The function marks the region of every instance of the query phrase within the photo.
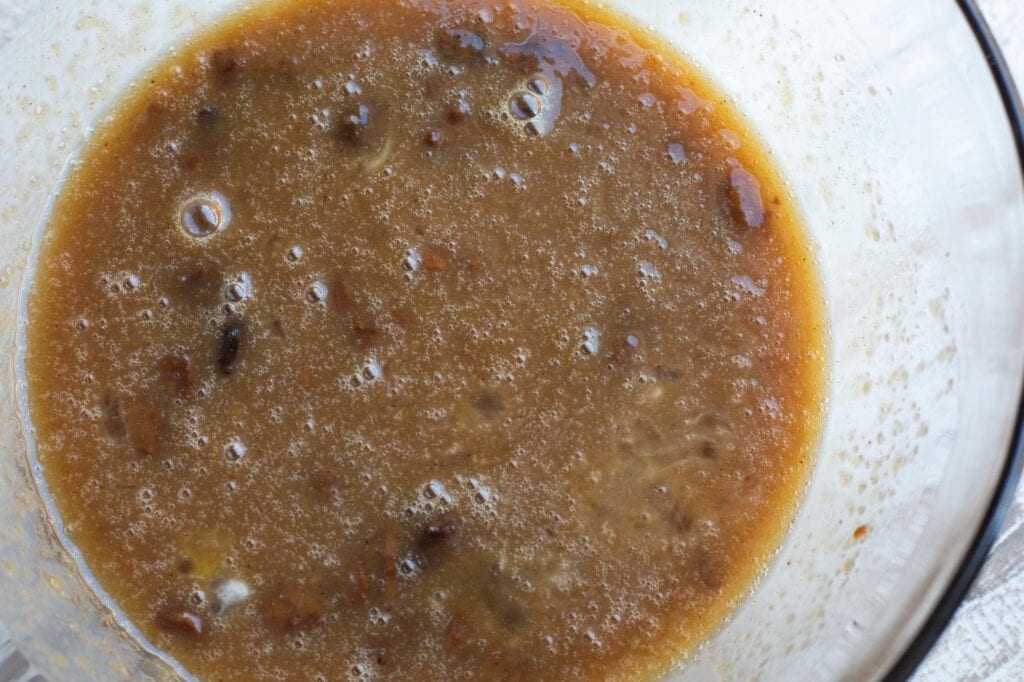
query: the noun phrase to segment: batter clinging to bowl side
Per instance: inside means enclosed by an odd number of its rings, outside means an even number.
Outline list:
[[[108,595],[149,639],[202,679],[565,679],[649,677],[708,635],[742,596],[781,537],[810,464],[821,400],[822,331],[820,297],[801,226],[765,155],[697,73],[608,15],[520,0],[285,2],[248,12],[188,44],[150,74],[95,137],[64,189],[44,241],[30,304],[27,364],[31,410],[46,480],[71,539]]]

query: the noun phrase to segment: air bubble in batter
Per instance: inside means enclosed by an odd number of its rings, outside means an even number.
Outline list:
[[[197,195],[186,202],[181,210],[179,221],[182,227],[189,236],[196,238],[205,238],[228,227],[231,219],[231,209],[225,197],[217,191]]]

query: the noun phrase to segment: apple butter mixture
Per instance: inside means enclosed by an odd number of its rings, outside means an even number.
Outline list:
[[[98,130],[71,171],[43,238],[29,304],[26,358],[29,404],[44,476],[64,528],[102,589],[148,640],[201,680],[521,680],[650,679],[710,635],[743,597],[781,540],[809,471],[821,417],[824,353],[822,303],[807,237],[770,157],[704,76],[650,36],[600,9],[527,0],[291,0],[248,8],[192,39],[150,70]]]

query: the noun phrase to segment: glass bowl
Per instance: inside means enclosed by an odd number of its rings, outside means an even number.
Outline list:
[[[1020,405],[1024,359],[1024,222],[1022,117],[1012,84],[990,35],[973,4],[931,0],[791,1],[753,0],[618,0],[609,3],[664,38],[702,67],[737,104],[768,145],[797,197],[817,248],[831,328],[829,412],[812,481],[783,546],[741,607],[708,643],[680,660],[669,680],[808,679],[862,680],[907,677],[941,631],[982,563],[1010,499],[1020,465]],[[174,680],[179,673],[173,662],[147,648],[117,611],[105,606],[39,490],[21,368],[26,290],[39,235],[68,165],[127,86],[189,34],[229,11],[243,11],[238,0],[0,0],[0,330],[0,345],[6,359],[0,397],[0,680]]]

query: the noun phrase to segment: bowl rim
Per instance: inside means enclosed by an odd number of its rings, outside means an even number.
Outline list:
[[[959,608],[979,573],[1000,533],[1007,513],[1015,498],[1015,494],[1024,461],[1024,385],[1019,394],[1013,433],[993,495],[968,549],[938,601],[903,652],[884,676],[885,682],[900,682],[909,679],[933,648]],[[961,13],[975,38],[988,65],[1003,105],[1014,140],[1020,168],[1022,185],[1024,185],[1024,108],[1008,65],[989,26],[975,0],[955,0]]]

